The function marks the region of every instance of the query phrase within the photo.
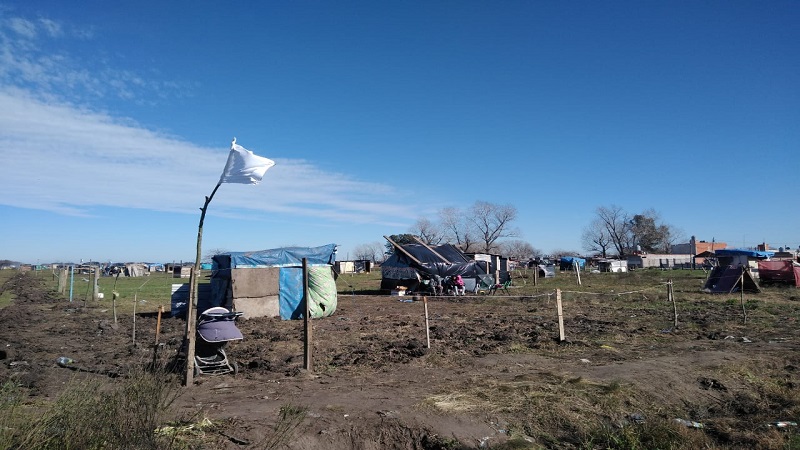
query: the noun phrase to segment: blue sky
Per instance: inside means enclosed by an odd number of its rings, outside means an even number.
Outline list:
[[[699,239],[724,241],[733,246],[800,246],[798,192],[800,161],[800,3],[792,1],[616,2],[575,1],[241,2],[151,1],[117,2],[0,1],[0,258],[23,261],[193,261],[200,208],[220,177],[233,136],[240,145],[277,162],[258,186],[224,184],[213,199],[205,221],[203,248],[242,251],[297,245],[339,244],[342,260],[359,244],[383,242],[383,235],[404,233],[420,217],[433,218],[442,207],[467,207],[478,200],[515,205],[522,238],[541,250],[580,249],[580,236],[599,206],[617,205],[634,214],[653,207],[664,221]]]

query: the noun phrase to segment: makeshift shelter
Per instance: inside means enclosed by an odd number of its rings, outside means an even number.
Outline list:
[[[771,258],[775,252],[744,249],[738,249],[734,248],[730,249],[726,248],[717,250],[714,252],[720,266],[734,266],[743,265],[748,266],[757,271],[758,266],[757,262]]]
[[[455,246],[448,244],[432,247],[422,244],[410,244],[400,245],[390,241],[395,250],[381,266],[382,277],[381,284],[381,290],[392,291],[401,286],[412,292],[419,292],[423,280],[429,279],[435,275],[442,277],[461,275],[465,283],[465,292],[474,292],[483,278],[488,276],[485,262],[470,260],[459,250]],[[493,277],[489,282],[493,284]]]
[[[800,287],[800,265],[797,264],[790,260],[782,260],[780,261],[758,261],[758,266],[759,276],[762,283],[788,284],[796,287]]]
[[[560,270],[573,270],[575,263],[581,270],[585,269],[586,263],[586,259],[578,257],[570,256],[560,257]]]
[[[600,272],[611,272],[613,273],[628,272],[628,266],[626,260],[602,259],[597,261],[597,265]]]
[[[760,288],[748,270],[744,270],[742,266],[721,266],[713,268],[704,286],[703,291],[710,293],[727,293],[740,292],[743,286],[744,292],[756,293],[760,293]]]
[[[302,262],[305,258],[308,271],[308,299],[312,318],[328,317],[335,312],[337,304],[337,294],[333,265],[335,258],[336,244],[329,244],[324,246],[310,248],[300,247],[283,248],[248,252],[233,252],[215,255],[212,259],[211,292],[209,307],[220,306],[243,313],[243,318],[267,316],[275,317],[279,316],[284,320],[304,318],[305,306],[303,302],[303,277]]]

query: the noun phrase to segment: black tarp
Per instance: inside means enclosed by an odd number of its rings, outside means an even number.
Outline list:
[[[391,290],[399,286],[403,286],[412,291],[418,290],[421,281],[437,275],[443,278],[450,276],[460,275],[465,279],[470,278],[476,280],[487,273],[478,262],[469,259],[453,245],[447,244],[429,248],[421,244],[401,244],[402,250],[396,248],[393,254],[381,265],[382,277],[381,290]]]
[[[741,290],[743,281],[745,292],[756,293],[760,293],[760,288],[747,270],[743,270],[740,266],[720,266],[713,268],[704,286],[703,291],[710,293],[727,293],[738,292]]]

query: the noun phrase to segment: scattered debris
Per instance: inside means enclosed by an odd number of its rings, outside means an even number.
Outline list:
[[[68,367],[72,365],[75,361],[71,358],[65,356],[61,356],[56,359],[56,362],[59,366],[64,367]]]
[[[773,422],[767,425],[770,427],[783,428],[784,428],[792,426],[793,427],[798,425],[797,422],[789,421],[779,421],[777,422]]]
[[[675,421],[680,424],[688,427],[695,428],[704,428],[704,426],[702,423],[688,420],[684,419],[676,418]]]
[[[722,383],[715,379],[703,377],[699,378],[698,377],[698,381],[702,388],[706,390],[711,389],[722,391],[727,391],[727,389]]]
[[[645,423],[645,418],[643,414],[639,413],[633,413],[628,415],[628,418],[636,424],[641,424]]]

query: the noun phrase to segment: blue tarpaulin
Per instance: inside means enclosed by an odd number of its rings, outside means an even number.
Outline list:
[[[304,318],[305,306],[303,302],[303,277],[302,264],[304,257],[308,268],[309,286],[309,307],[313,318],[327,317],[335,312],[337,300],[336,286],[332,266],[335,261],[336,243],[317,247],[293,247],[245,252],[232,252],[215,255],[212,259],[213,267],[211,281],[214,304],[225,306],[230,300],[232,273],[237,270],[278,268],[278,304],[280,317],[285,320]]]
[[[585,268],[586,260],[583,258],[568,256],[570,257],[560,257],[560,270],[567,270],[572,269],[575,263],[577,263],[581,269]]]
[[[776,253],[768,251],[761,251],[745,249],[723,249],[715,250],[714,252],[716,256],[732,256],[743,255],[749,257],[760,259],[764,259],[771,258]]]
[[[273,267],[298,267],[302,265],[302,259],[306,258],[308,266],[327,265],[333,265],[335,258],[336,243],[317,247],[290,247],[275,249],[246,252],[231,252],[213,256],[214,269],[256,268]]]

